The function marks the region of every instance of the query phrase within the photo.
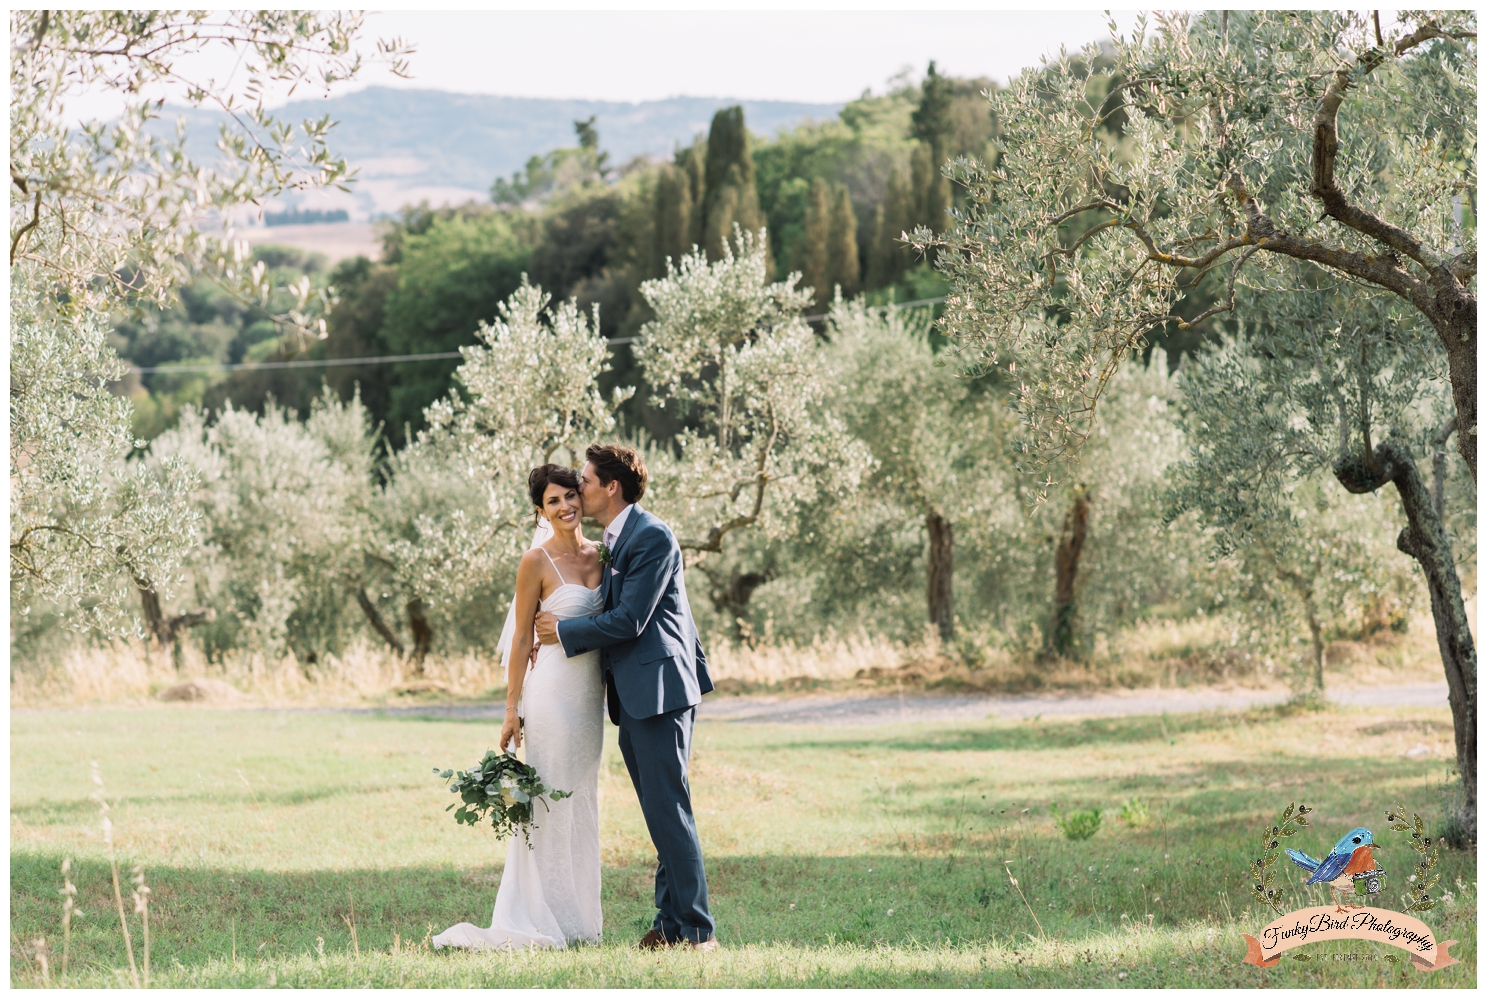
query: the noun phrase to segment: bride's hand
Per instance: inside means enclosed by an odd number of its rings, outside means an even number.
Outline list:
[[[521,747],[521,720],[513,711],[508,713],[503,725],[499,742],[499,746],[502,752],[510,752]],[[509,741],[513,744],[510,750],[506,747]]]

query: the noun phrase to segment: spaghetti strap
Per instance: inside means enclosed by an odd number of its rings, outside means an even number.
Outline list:
[[[565,580],[555,562],[545,548],[538,546],[538,550],[542,551],[544,555],[548,557],[550,563],[559,576],[560,581],[563,585],[567,585]]]

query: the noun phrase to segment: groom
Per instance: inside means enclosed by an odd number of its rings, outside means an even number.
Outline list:
[[[702,695],[713,689],[684,587],[681,549],[668,525],[639,506],[648,475],[641,456],[631,448],[613,444],[589,446],[579,482],[585,516],[595,518],[605,527],[604,544],[610,553],[602,571],[603,613],[560,621],[548,612],[537,613],[535,630],[542,645],[560,644],[569,658],[600,649],[610,718],[619,726],[619,745],[659,857],[654,901],[660,911],[639,946],[648,950],[679,945],[715,951],[714,922],[708,910],[705,872],[691,804],[687,773],[696,709]]]

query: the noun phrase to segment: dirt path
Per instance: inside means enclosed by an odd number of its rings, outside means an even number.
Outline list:
[[[703,698],[699,718],[727,721],[828,725],[868,725],[931,721],[974,721],[991,717],[1014,719],[1039,717],[1120,716],[1240,709],[1286,701],[1290,694],[1280,691],[1219,690],[1150,690],[1070,696],[921,695],[849,697],[832,696]],[[1331,691],[1328,699],[1343,706],[1447,706],[1447,687],[1445,682]]]
[[[934,721],[966,722],[995,718],[1016,719],[1042,717],[1107,717],[1240,709],[1283,702],[1290,696],[1285,691],[1219,690],[1146,690],[1063,696],[923,695],[815,695],[793,696],[750,695],[705,697],[699,709],[699,718],[710,721],[810,725],[873,725]],[[1444,682],[1329,691],[1329,699],[1342,706],[1447,707],[1447,686]],[[378,708],[303,708],[295,710],[467,719],[503,719],[504,705],[498,704],[428,705]]]

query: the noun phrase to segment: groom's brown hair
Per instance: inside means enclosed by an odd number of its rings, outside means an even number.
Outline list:
[[[626,503],[637,503],[644,495],[648,477],[644,460],[636,450],[619,444],[596,444],[588,447],[585,453],[586,460],[593,466],[600,483],[606,485],[614,481],[619,481],[622,495]]]

